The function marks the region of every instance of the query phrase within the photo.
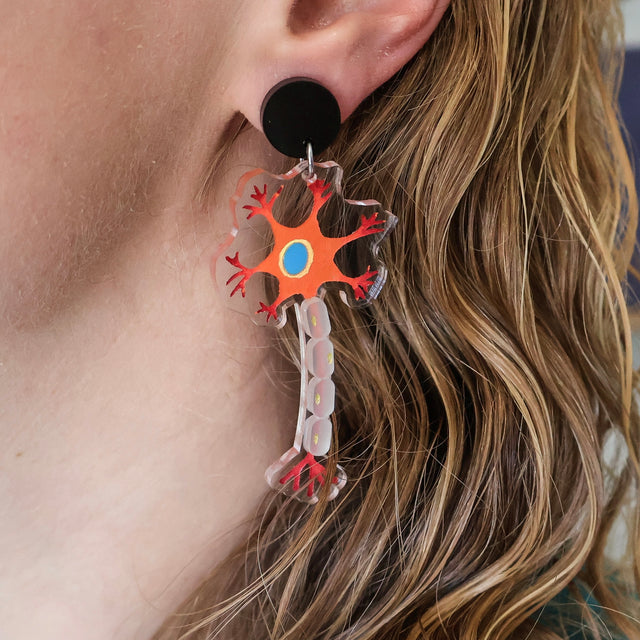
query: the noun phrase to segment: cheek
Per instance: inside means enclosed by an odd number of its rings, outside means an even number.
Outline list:
[[[178,132],[166,123],[186,120],[185,105],[166,98],[181,94],[177,88],[180,50],[168,50],[167,17],[158,12],[142,14],[129,2],[49,2],[41,0],[24,0],[2,4],[0,30],[0,79],[0,279],[0,308],[11,317],[31,314],[54,305],[82,265],[100,255],[139,204],[139,194],[145,191],[169,154]]]

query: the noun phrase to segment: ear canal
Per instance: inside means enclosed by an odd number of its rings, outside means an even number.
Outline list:
[[[304,0],[294,2],[289,13],[288,20],[288,28],[295,34],[302,33],[311,29],[315,29],[325,27],[333,23],[338,17],[344,13],[343,0],[337,0],[329,1],[327,0]]]

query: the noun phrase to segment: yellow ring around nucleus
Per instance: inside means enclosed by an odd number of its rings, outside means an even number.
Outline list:
[[[306,239],[296,239],[289,242],[284,246],[279,255],[279,267],[282,273],[288,277],[295,278],[300,278],[306,275],[309,271],[314,257],[314,253],[311,245]],[[284,257],[288,248],[294,244],[303,244],[307,250],[308,257],[306,265],[303,270],[296,274],[292,274],[285,269],[284,264]]]

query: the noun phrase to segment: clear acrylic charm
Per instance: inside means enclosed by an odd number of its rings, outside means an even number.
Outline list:
[[[237,310],[250,314],[256,323],[282,326],[286,320],[284,310],[294,302],[318,296],[325,288],[339,288],[343,293],[343,298],[350,306],[362,306],[377,297],[386,279],[387,270],[378,258],[378,246],[395,225],[397,219],[374,200],[356,201],[342,198],[342,169],[334,162],[316,163],[312,177],[306,176],[306,159],[285,174],[275,175],[257,169],[246,173],[239,182],[238,190],[231,200],[233,223],[232,231],[212,264],[214,278],[223,294]]]
[[[247,172],[240,180],[231,202],[233,224],[231,232],[212,262],[212,274],[222,294],[236,310],[250,314],[255,323],[281,327],[286,321],[286,309],[294,303],[300,343],[301,392],[297,427],[293,447],[266,470],[266,480],[273,487],[306,502],[316,502],[321,488],[328,482],[327,498],[332,500],[346,483],[346,474],[338,464],[335,477],[327,479],[325,469],[315,458],[329,453],[333,426],[331,421],[336,399],[336,388],[331,378],[335,367],[333,344],[330,339],[331,323],[323,298],[329,290],[338,289],[344,302],[351,306],[367,305],[378,296],[386,280],[387,270],[378,257],[379,244],[395,226],[396,218],[375,200],[349,200],[342,197],[342,169],[334,162],[316,163],[310,175],[309,161],[303,160],[286,174],[276,175],[257,169]]]

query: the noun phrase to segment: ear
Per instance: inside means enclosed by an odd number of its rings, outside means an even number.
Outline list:
[[[260,108],[264,97],[273,86],[285,78],[308,77],[322,83],[334,94],[340,107],[342,120],[349,116],[362,100],[392,76],[422,47],[438,24],[449,4],[449,0],[250,0],[251,7],[243,19],[243,33],[235,59],[237,73],[232,93],[237,101],[237,107],[257,129],[261,129]]]

